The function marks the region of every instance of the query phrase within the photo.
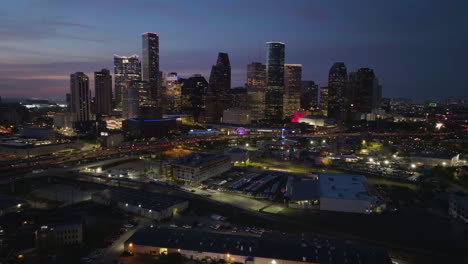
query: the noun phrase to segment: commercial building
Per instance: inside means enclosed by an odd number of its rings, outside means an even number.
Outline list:
[[[181,104],[182,102],[182,111],[183,113],[192,115],[195,122],[204,122],[205,103],[208,87],[208,83],[204,77],[199,74],[195,74],[197,75],[192,76],[185,80],[181,80],[183,83],[181,91],[182,95]]]
[[[150,87],[150,93],[151,97],[154,101],[158,101],[159,92],[161,80],[160,77],[159,47],[159,36],[155,33],[148,32],[142,34],[143,62],[143,80],[148,82]]]
[[[347,108],[346,110],[346,102],[348,78],[347,69],[343,62],[338,62],[333,64],[329,71],[328,82],[328,116],[334,118],[338,120],[344,120],[346,117]]]
[[[183,84],[180,79],[176,72],[172,72],[167,75],[166,80],[166,85],[164,89],[163,95],[164,99],[162,103],[163,107],[163,112],[166,114],[173,114],[181,112],[182,98],[182,88]]]
[[[76,115],[72,113],[64,112],[66,113],[56,113],[53,118],[54,127],[60,129],[71,129],[73,128],[73,124],[76,120]]]
[[[283,118],[291,118],[296,111],[300,109],[301,105],[300,106],[300,101],[302,81],[302,64],[284,64],[284,83],[283,106]]]
[[[223,120],[222,118],[223,123],[230,124],[246,125],[251,123],[251,111],[247,109],[239,108],[235,107],[237,108],[232,108],[224,110],[223,113]]]
[[[345,264],[349,263],[372,264],[376,263],[383,264],[388,264],[392,263],[388,253],[381,249],[369,248],[352,245],[340,241],[318,237],[310,237],[279,233],[264,233],[260,236],[255,236],[219,233],[196,230],[185,230],[162,227],[149,227],[138,231],[124,243],[124,250],[136,254],[144,254],[155,255],[175,253],[179,253],[190,259],[198,260],[223,261],[227,263],[264,264],[311,264],[324,263]]]
[[[166,219],[171,218],[178,213],[188,208],[189,204],[187,200],[174,196],[152,192],[148,192],[127,188],[110,188],[92,195],[92,200],[97,203],[118,208],[128,212],[160,221]]]
[[[246,85],[248,100],[247,100],[249,107],[251,111],[251,116],[252,120],[263,120],[265,117],[265,103],[266,81],[266,68],[264,64],[257,62],[253,62],[247,65],[247,80]]]
[[[188,155],[174,160],[168,164],[167,169],[168,176],[178,180],[193,182],[200,182],[209,178],[217,176],[227,171],[231,168],[231,162],[230,157],[225,155],[219,154],[195,152]]]
[[[91,111],[91,92],[89,88],[89,79],[87,75],[82,72],[77,72],[70,75],[71,104],[71,112],[76,114],[77,121],[87,121],[92,120]]]
[[[46,244],[52,241],[58,246],[72,246],[81,244],[83,241],[83,226],[81,221],[70,221],[72,222],[54,223],[42,226],[35,232],[36,238],[37,247],[47,247]]]
[[[216,123],[220,122],[223,114],[223,110],[226,109],[229,103],[229,92],[231,88],[231,67],[228,55],[227,53],[219,53],[218,56],[216,65],[213,65],[210,75],[209,84],[208,88],[206,101],[205,116],[206,122],[212,122]]]
[[[171,130],[176,130],[177,126],[176,118],[149,119],[141,119],[129,118],[122,122],[123,131],[126,136],[134,138],[143,138],[160,137],[167,136]]]
[[[448,212],[450,216],[456,219],[458,219],[467,224],[468,224],[468,198],[466,197],[461,196],[457,195],[452,195],[449,200],[449,207]]]
[[[280,42],[267,42],[267,52],[266,59],[267,57],[266,68],[266,83],[265,106],[265,115],[266,119],[272,122],[277,122],[282,120],[283,116],[283,103],[284,81],[285,48],[285,44]]]
[[[126,91],[130,87],[130,82],[135,81],[141,81],[141,63],[139,59],[138,55],[128,56],[124,56],[114,55],[114,71],[115,93],[115,99],[116,105],[120,106],[123,101],[123,97]]]
[[[108,69],[103,69],[98,72],[94,72],[95,86],[96,110],[96,114],[100,116],[105,115],[110,115],[112,111],[112,77]]]
[[[320,95],[319,106],[320,114],[323,116],[328,117],[328,105],[329,95],[329,91],[328,87],[321,87],[320,90]]]
[[[319,106],[319,88],[317,84],[316,85],[314,81],[302,81],[301,93],[301,97],[300,102],[301,109],[308,110],[316,110]]]
[[[373,70],[369,68],[360,68],[356,73],[350,73],[348,83],[349,99],[348,106],[351,112],[354,116],[357,113],[373,113],[380,107],[381,93],[382,88],[379,84],[378,80],[375,75]]]
[[[249,159],[249,151],[245,149],[241,148],[232,148],[224,151],[224,154],[230,157],[232,163],[243,163],[247,162]]]
[[[367,178],[360,175],[337,174],[327,173],[319,173],[318,180],[302,179],[294,183],[289,196],[291,198],[289,203],[290,207],[306,209],[317,209],[330,211],[334,211],[358,213],[363,213],[367,214],[372,212],[377,199],[369,195],[367,189]]]

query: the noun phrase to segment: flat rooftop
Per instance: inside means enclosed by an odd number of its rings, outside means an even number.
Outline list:
[[[367,194],[367,177],[360,175],[340,174],[326,173],[319,173],[318,177],[319,181],[320,189],[320,197],[343,199],[350,199],[361,200],[374,201],[376,198]]]
[[[110,188],[95,194],[105,199],[129,204],[135,206],[141,205],[142,208],[149,209],[156,211],[161,211],[173,206],[188,201],[182,198],[170,195],[152,192],[147,192],[135,189],[127,188]]]
[[[222,154],[209,153],[199,152],[193,152],[193,153],[175,160],[175,164],[193,167],[197,167],[202,166],[211,162],[221,159],[227,158],[227,156]]]
[[[309,179],[300,179],[302,180],[297,181],[293,184],[291,201],[297,201],[316,200],[320,199],[320,196],[319,183],[317,180]]]
[[[186,230],[164,227],[148,227],[138,231],[125,242],[126,244],[131,243],[137,245],[189,250],[200,252],[207,252],[245,256],[250,256],[303,262],[332,263],[390,264],[391,260],[386,251],[381,249],[362,247],[354,245],[350,245],[345,242],[317,237],[308,237],[295,235],[275,233],[265,233],[260,237],[245,235],[219,233],[197,230]]]

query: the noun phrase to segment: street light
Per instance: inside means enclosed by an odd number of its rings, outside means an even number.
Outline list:
[[[411,164],[411,168],[414,168],[412,169],[416,168],[416,164]]]
[[[390,161],[386,160],[383,162],[387,165],[390,163],[388,162]]]
[[[314,143],[313,139],[311,142],[310,140],[310,144],[314,144]]]
[[[246,143],[245,146],[248,147],[249,147],[249,143]]]

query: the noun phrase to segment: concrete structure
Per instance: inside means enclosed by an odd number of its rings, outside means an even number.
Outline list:
[[[93,194],[92,199],[94,202],[105,205],[119,208],[125,211],[160,221],[172,217],[178,213],[188,208],[189,204],[187,200],[174,196],[152,192],[148,192],[127,188],[111,188],[100,192]]]
[[[381,249],[368,248],[351,245],[341,241],[316,237],[308,237],[295,235],[274,233],[264,233],[260,236],[238,235],[208,232],[197,230],[184,230],[161,227],[149,227],[138,231],[124,243],[124,249],[135,254],[146,254],[155,255],[175,253],[179,253],[190,259],[198,260],[223,261],[227,263],[266,264],[309,264],[324,263],[345,264],[349,263],[372,264],[370,263],[388,264],[392,263],[388,253]]]
[[[468,198],[456,195],[454,195],[450,197],[449,202],[449,207],[448,212],[450,216],[456,219],[458,219],[467,224],[468,224]]]
[[[227,171],[231,168],[231,162],[230,157],[225,155],[219,154],[195,152],[186,156],[173,160],[168,166],[168,176],[175,179],[192,182],[199,182],[205,180],[209,178],[214,177]]]
[[[246,125],[251,123],[251,111],[247,109],[239,108],[231,108],[223,111],[223,123],[229,124]]]
[[[432,166],[453,166],[457,164],[459,160],[459,154],[455,153],[441,152],[431,152],[428,151],[424,152],[410,153],[410,158],[411,162],[417,164],[415,165]]]
[[[337,174],[327,173],[319,173],[318,180],[301,180],[293,184],[290,196],[291,197],[289,205],[296,208],[311,209],[319,209],[321,210],[360,213],[371,213],[377,200],[375,197],[369,195],[367,191],[367,178],[360,175]]]

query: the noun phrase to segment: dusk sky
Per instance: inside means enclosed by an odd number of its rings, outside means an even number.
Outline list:
[[[468,0],[409,0],[389,1],[367,0],[302,0],[185,0],[170,0],[164,1],[150,0],[114,1],[18,0],[2,0],[0,10],[0,97],[31,96],[45,98],[53,96],[64,96],[69,90],[69,74],[78,71],[83,71],[93,79],[93,72],[105,67],[113,71],[113,54],[124,55],[141,54],[141,33],[146,32],[156,32],[160,38],[161,69],[165,72],[178,72],[182,77],[198,73],[202,74],[208,79],[211,65],[215,63],[218,52],[228,52],[231,61],[233,86],[243,86],[246,78],[246,65],[254,61],[265,63],[265,41],[280,41],[286,43],[286,63],[303,63],[303,80],[314,80],[322,86],[326,86],[329,67],[335,62],[344,61],[350,73],[361,67],[373,68],[383,87],[383,95],[387,97],[408,97],[419,99],[468,98]]]

